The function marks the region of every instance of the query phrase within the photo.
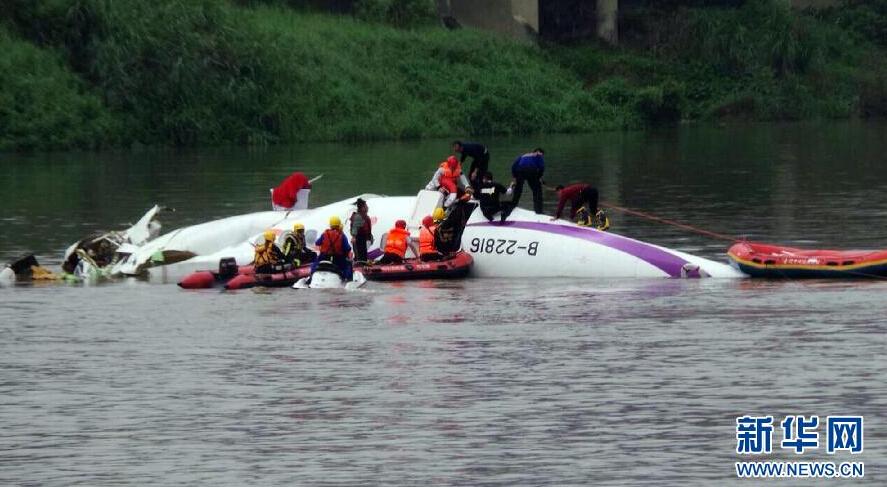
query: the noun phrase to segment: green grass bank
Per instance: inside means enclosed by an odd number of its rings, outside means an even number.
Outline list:
[[[297,10],[284,4],[219,0],[0,0],[0,9],[9,13],[0,24],[0,150],[92,149],[111,146],[257,144],[331,140],[364,140],[439,136],[591,131],[739,117],[753,120],[835,118],[887,115],[887,47],[883,44],[887,14],[887,0],[815,13],[794,14],[765,0],[751,0],[740,8],[638,8],[623,20],[624,45],[616,49],[593,43],[570,45],[530,45],[467,29],[450,31],[431,24],[377,21]]]

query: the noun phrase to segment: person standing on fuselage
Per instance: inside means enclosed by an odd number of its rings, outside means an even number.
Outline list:
[[[460,161],[463,165],[468,157],[472,159],[468,174],[469,181],[476,193],[479,188],[483,175],[489,170],[490,155],[488,147],[480,143],[470,142],[454,141],[452,147],[454,152],[460,155]]]
[[[544,150],[540,148],[536,148],[532,152],[521,155],[514,162],[512,166],[513,183],[514,187],[512,201],[510,208],[502,213],[502,221],[504,221],[518,204],[523,191],[523,187],[525,182],[529,185],[533,193],[533,204],[535,213],[542,214],[543,202],[542,184],[544,184],[543,176],[545,168],[544,155]]]
[[[368,261],[367,252],[367,244],[373,242],[371,219],[368,214],[368,205],[362,198],[358,198],[355,203],[357,211],[353,213],[350,218],[350,230],[355,257],[355,261],[362,264]]]

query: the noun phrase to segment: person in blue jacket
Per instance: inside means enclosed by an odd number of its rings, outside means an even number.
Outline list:
[[[543,199],[542,186],[544,183],[543,176],[545,167],[544,162],[544,150],[540,148],[536,148],[531,152],[518,157],[514,162],[512,166],[512,174],[514,179],[512,183],[514,188],[510,208],[503,212],[501,218],[503,222],[518,204],[523,190],[524,182],[528,184],[533,193],[533,205],[535,213],[542,214],[543,204]]]

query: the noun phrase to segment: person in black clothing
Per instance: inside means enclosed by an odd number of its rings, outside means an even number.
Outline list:
[[[488,171],[490,158],[490,154],[488,148],[483,144],[471,142],[453,141],[453,152],[460,154],[460,163],[464,164],[465,160],[470,156],[472,160],[468,173],[468,180],[476,192],[480,185],[483,175]]]
[[[461,238],[467,222],[477,205],[476,203],[466,201],[458,200],[451,208],[444,220],[439,224],[435,233],[435,246],[436,250],[443,254],[447,254],[457,252],[461,247]]]
[[[536,148],[532,152],[524,154],[516,159],[512,165],[513,187],[512,201],[502,213],[501,221],[505,221],[513,210],[518,204],[522,194],[524,183],[528,184],[533,193],[533,206],[536,214],[542,214],[543,206],[543,197],[542,188],[545,184],[543,178],[545,168],[544,155],[544,150],[541,148]]]
[[[313,262],[316,258],[316,253],[307,247],[304,226],[302,223],[295,223],[292,232],[285,237],[282,251],[284,255],[284,261],[287,263],[297,267],[306,263]]]
[[[478,198],[481,210],[483,214],[489,221],[493,221],[495,214],[506,209],[508,205],[500,202],[500,197],[509,193],[511,191],[501,184],[494,182],[492,173],[487,172],[483,175],[478,192]]]
[[[367,250],[367,243],[373,244],[374,239],[372,233],[372,228],[371,219],[368,214],[368,205],[362,198],[358,198],[355,203],[357,211],[352,214],[350,220],[350,232],[352,236],[352,245],[354,252],[354,262],[365,263],[368,261]]]

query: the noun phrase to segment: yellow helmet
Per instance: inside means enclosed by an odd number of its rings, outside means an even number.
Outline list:
[[[264,232],[264,239],[267,241],[272,241],[276,240],[276,235],[274,231],[269,229]]]
[[[337,216],[331,216],[329,220],[329,224],[330,228],[340,228],[341,226],[341,221],[339,217]]]
[[[445,212],[443,208],[441,207],[437,207],[433,212],[432,216],[434,221],[439,221],[443,220],[445,216]]]
[[[298,222],[293,225],[293,231],[305,230],[303,229],[305,228],[304,225],[300,222]]]

